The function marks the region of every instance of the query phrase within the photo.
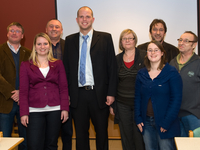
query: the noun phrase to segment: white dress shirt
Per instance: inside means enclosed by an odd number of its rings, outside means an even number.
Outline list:
[[[84,35],[80,32],[79,41],[79,61],[78,76],[78,86],[80,87],[89,85],[93,86],[94,84],[93,70],[92,65],[90,53],[91,42],[92,42],[93,29],[92,28],[88,34],[86,34],[90,37],[87,38],[87,46],[86,59],[85,74],[86,82],[83,86],[80,82],[80,61],[81,53],[82,45],[84,40],[82,36]]]

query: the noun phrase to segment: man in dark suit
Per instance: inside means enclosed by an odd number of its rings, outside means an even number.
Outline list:
[[[53,55],[54,57],[55,58],[63,60],[64,49],[65,41],[62,39],[61,38],[62,32],[63,34],[63,29],[62,25],[60,21],[56,19],[53,19],[49,20],[46,26],[46,32],[50,38],[51,39]],[[72,148],[72,135],[73,131],[72,126],[72,117],[70,115],[71,113],[69,112],[69,118],[66,122],[62,124],[61,129],[62,129],[61,132],[63,146],[63,150],[71,150]]]
[[[116,95],[117,77],[116,61],[113,43],[112,38],[110,34],[93,30],[92,25],[94,21],[93,14],[92,10],[89,7],[85,6],[78,9],[76,20],[80,28],[80,32],[67,36],[65,42],[65,46],[64,59],[63,61],[65,66],[69,84],[69,92],[71,103],[71,110],[74,121],[76,132],[76,150],[89,150],[89,134],[88,132],[90,123],[89,121],[91,118],[96,134],[96,146],[97,150],[108,150],[108,134],[107,130],[108,126],[109,106],[114,102],[114,96]],[[86,64],[82,63],[82,58],[84,51],[86,49],[85,53],[86,61],[85,59]],[[82,68],[86,69],[83,72]],[[82,39],[84,35],[85,39]]]
[[[150,25],[149,32],[151,36],[151,39],[154,40],[161,42],[161,45],[162,43],[164,49],[165,49],[167,57],[166,55],[166,58],[169,63],[174,57],[176,57],[179,53],[179,52],[178,48],[170,44],[165,42],[164,39],[165,36],[167,31],[167,27],[165,23],[162,19],[154,19]],[[147,49],[149,42],[147,42],[137,46],[137,48],[143,50],[147,51]]]
[[[8,41],[1,45],[0,46],[0,131],[3,131],[3,136],[6,137],[11,137],[12,130],[13,126],[14,118],[16,115],[18,126],[19,136],[24,138],[25,140],[19,146],[19,150],[27,150],[26,137],[26,131],[25,127],[21,124],[19,112],[19,104],[18,106],[19,100],[19,71],[21,62],[24,61],[28,60],[29,57],[31,52],[30,50],[22,46],[20,43],[24,36],[24,29],[23,27],[20,23],[16,22],[12,22],[7,28],[7,33]]]

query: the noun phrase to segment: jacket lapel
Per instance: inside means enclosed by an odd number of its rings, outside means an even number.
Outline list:
[[[19,53],[20,51],[20,58],[19,63],[21,64],[22,61],[24,61],[24,59],[26,51],[21,47]]]
[[[97,33],[94,29],[93,32],[93,33],[91,47],[90,49],[91,51],[99,39],[99,36],[98,31]]]
[[[73,40],[75,47],[75,52],[78,53],[78,59],[79,57],[79,39],[80,33],[77,33],[74,38],[74,42]]]
[[[49,72],[48,72],[46,77],[47,79],[49,75],[50,76],[54,71],[56,67],[55,64],[55,62],[50,62],[49,60]]]
[[[70,59],[74,59],[73,63],[74,62],[79,62],[79,39],[80,33],[79,33],[75,34],[75,35],[72,41],[74,44],[73,43],[74,47],[70,47],[73,48],[68,51],[72,51],[70,52],[72,57],[73,58],[68,58]],[[77,73],[78,73],[78,68],[79,64],[78,63],[74,63],[74,68]]]
[[[6,46],[4,50],[3,48],[4,51],[7,55],[10,60],[13,64],[15,66],[14,60],[12,54],[11,50],[10,49],[7,44],[6,42]]]
[[[43,77],[44,79],[44,77],[38,67],[34,65],[32,61],[30,63],[30,69],[34,72],[32,73],[36,73],[39,77]]]

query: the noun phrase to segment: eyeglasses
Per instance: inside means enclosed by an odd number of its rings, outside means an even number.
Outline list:
[[[147,52],[152,53],[152,52],[157,53],[161,50],[160,49],[156,49],[154,50],[151,49],[147,50]]]
[[[23,32],[19,30],[15,30],[11,29],[13,30],[8,30],[12,33],[16,32],[14,33],[19,33]]]
[[[122,38],[122,41],[128,41],[126,40],[131,41],[135,40],[135,38]]]
[[[190,41],[187,39],[177,39],[178,43],[184,42],[182,43],[187,44],[190,42],[197,42],[195,41]]]

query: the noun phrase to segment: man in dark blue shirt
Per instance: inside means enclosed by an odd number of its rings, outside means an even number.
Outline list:
[[[63,60],[63,56],[65,40],[61,39],[61,34],[62,36],[63,30],[62,25],[60,21],[56,19],[52,19],[47,23],[46,28],[46,32],[49,36],[51,40],[53,53],[54,58],[55,58]],[[63,123],[61,128],[62,130],[62,134],[63,150],[71,150],[72,148],[72,118],[69,112],[69,119],[64,123]]]

